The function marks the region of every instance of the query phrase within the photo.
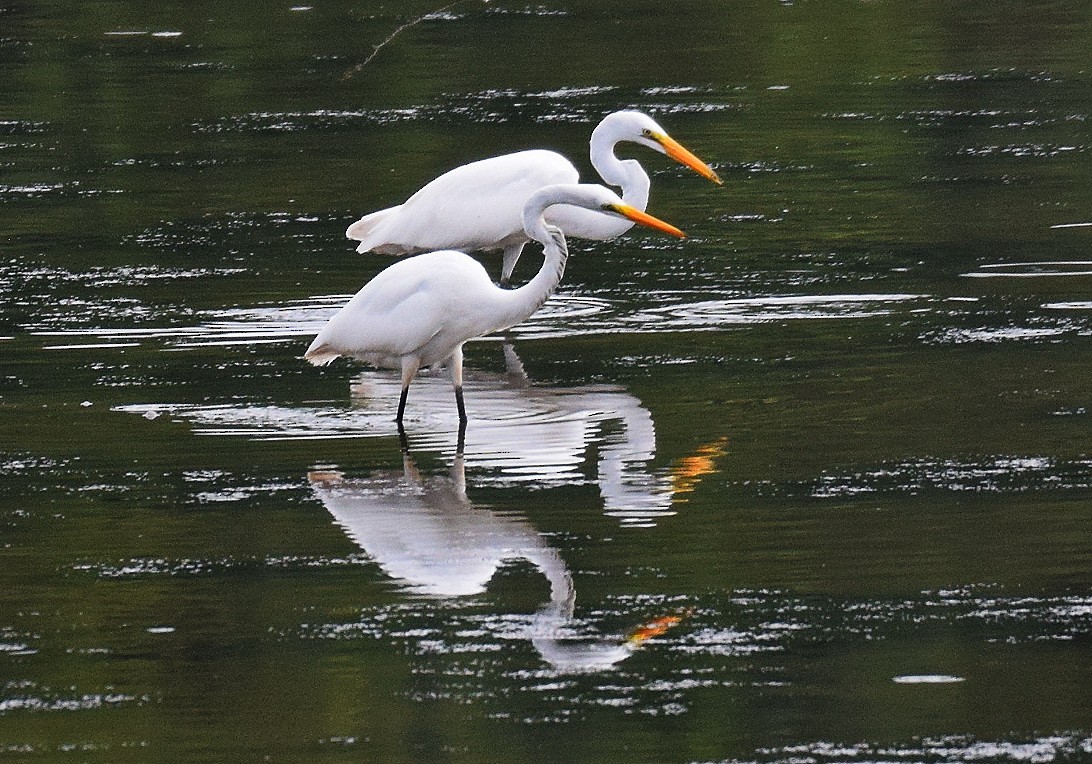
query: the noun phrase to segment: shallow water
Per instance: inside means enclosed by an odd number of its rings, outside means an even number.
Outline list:
[[[8,761],[494,761],[803,762],[1092,761],[1092,460],[1089,443],[1092,240],[1090,27],[1081,4],[706,3],[637,5],[462,3],[405,29],[360,66],[393,30],[440,5],[377,7],[349,3],[160,7],[0,2],[0,350],[0,755]],[[561,290],[525,325],[467,346],[467,433],[460,449],[451,383],[442,369],[421,376],[410,393],[404,444],[392,424],[398,378],[345,362],[314,370],[299,357],[322,323],[390,259],[355,255],[342,231],[360,213],[396,203],[440,171],[485,155],[535,145],[563,150],[587,173],[586,136],[603,113],[626,106],[646,109],[723,176],[723,189],[636,148],[653,181],[651,211],[689,232],[685,242],[637,231],[613,242],[575,242]]]

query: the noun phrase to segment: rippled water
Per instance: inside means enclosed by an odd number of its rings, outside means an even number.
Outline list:
[[[1089,453],[1092,210],[1088,17],[1080,4],[693,3],[680,6],[474,3],[367,7],[351,3],[161,7],[108,2],[68,7],[0,1],[0,350],[0,759],[16,761],[163,761],[1092,762],[1092,457]],[[726,179],[720,189],[642,148],[628,150],[652,175],[651,211],[688,231],[684,242],[635,231],[614,242],[575,242],[560,291],[527,323],[467,346],[467,429],[461,443],[447,370],[429,370],[410,389],[404,440],[392,424],[400,383],[394,375],[343,362],[315,370],[299,357],[320,326],[389,259],[356,255],[342,232],[361,213],[396,203],[444,168],[532,144],[564,151],[588,174],[586,137],[602,114],[621,107],[647,110]],[[524,256],[517,278],[530,277],[535,257]]]

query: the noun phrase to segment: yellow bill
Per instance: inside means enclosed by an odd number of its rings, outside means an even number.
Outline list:
[[[650,137],[661,145],[669,157],[691,169],[706,178],[718,184],[723,183],[715,171],[682,145],[666,134],[653,132]]]
[[[638,224],[666,233],[679,238],[685,238],[686,234],[681,230],[670,224],[631,206],[624,204],[606,204],[606,208],[633,221]]]

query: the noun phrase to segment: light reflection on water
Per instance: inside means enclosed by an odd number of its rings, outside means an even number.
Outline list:
[[[1007,263],[992,263],[979,266],[979,270],[961,275],[971,278],[1050,278],[1084,276],[1092,276],[1092,261],[1084,260],[1074,260],[1070,261],[1054,261]]]
[[[956,761],[1025,762],[1036,764],[1073,759],[1092,754],[1092,739],[1078,734],[1060,734],[1023,740],[978,740],[969,735],[930,736],[905,746],[875,744],[871,742],[847,743],[819,741],[759,750],[756,757],[745,760],[757,764],[794,764],[804,761],[814,764],[832,764],[836,762],[857,761],[911,762],[925,764]],[[744,760],[726,759],[721,764],[736,764]]]
[[[882,465],[870,470],[850,475],[824,474],[812,486],[812,496],[832,498],[896,492],[914,496],[928,490],[941,490],[959,493],[1010,493],[1014,492],[1082,490],[1092,488],[1092,460],[1063,460],[1040,456],[998,456],[975,461],[950,459],[945,460],[921,459],[906,463]],[[1074,415],[1078,412],[1056,412],[1056,415]]]
[[[653,594],[616,596],[600,602],[588,614],[574,618],[568,604],[563,618],[545,610],[550,639],[531,640],[544,667],[528,666],[527,656],[516,648],[543,627],[543,615],[499,615],[473,600],[408,599],[397,605],[363,606],[354,618],[307,624],[297,632],[282,634],[281,639],[332,641],[345,644],[390,642],[413,657],[415,672],[425,683],[415,701],[471,699],[490,717],[535,722],[585,718],[594,709],[609,705],[628,715],[676,715],[698,710],[708,691],[747,691],[771,698],[790,693],[795,684],[821,683],[812,689],[828,690],[823,680],[801,677],[792,655],[833,643],[857,650],[888,642],[899,645],[927,639],[937,627],[954,624],[983,634],[986,643],[1002,645],[1069,643],[1092,636],[1087,615],[1092,604],[1088,597],[1044,597],[1007,593],[991,587],[971,587],[961,590],[926,592],[906,600],[876,600],[866,603],[820,598],[800,598],[782,591],[736,591],[679,598]],[[604,643],[592,623],[632,623],[634,613],[654,614],[658,612],[691,612],[677,627],[647,642],[647,650],[660,656],[654,675],[635,665],[641,653]],[[926,652],[896,662],[919,671],[870,676],[865,681],[926,693],[951,692],[954,686],[982,683],[987,667],[968,667],[969,675],[921,672],[953,665],[951,656]],[[610,667],[607,682],[566,679],[566,674]],[[523,708],[528,697],[536,703],[526,718],[511,708]],[[553,628],[564,622],[566,638],[554,641]],[[540,547],[532,541],[531,555],[541,555]],[[991,745],[968,736],[968,743]],[[407,573],[420,580],[419,569]],[[595,654],[586,653],[590,639]]]
[[[906,310],[898,304],[924,300],[921,295],[895,294],[847,294],[849,295],[787,296],[760,297],[698,302],[645,309],[626,319],[626,325],[643,330],[677,331],[701,329],[716,329],[730,326],[789,320],[858,319],[889,315],[898,310]]]
[[[920,295],[889,294],[801,295],[691,301],[672,294],[649,295],[669,304],[635,309],[603,298],[561,293],[551,297],[540,311],[508,332],[510,336],[533,339],[585,336],[598,334],[672,332],[718,329],[780,321],[850,319],[870,318],[904,312],[925,301]],[[164,343],[170,348],[177,349],[223,345],[250,345],[282,342],[316,334],[326,322],[349,299],[350,295],[324,295],[278,305],[223,309],[212,312],[205,321],[190,325],[105,328],[93,327],[35,331],[41,337],[81,341],[50,343],[44,349],[59,350],[152,340]],[[121,306],[114,304],[112,308],[116,313]]]
[[[264,132],[300,132],[331,129],[344,130],[372,126],[386,126],[417,122],[442,123],[459,122],[501,124],[511,121],[513,114],[518,114],[520,120],[548,123],[595,124],[603,114],[595,101],[607,99],[620,89],[610,86],[560,88],[541,91],[526,91],[511,88],[445,95],[434,102],[399,108],[341,110],[317,109],[305,112],[256,112],[210,122],[195,123],[192,128],[197,133]],[[730,99],[736,92],[731,89],[716,91],[710,88],[676,87],[645,88],[632,96],[641,97],[639,108],[661,115],[726,112],[738,109],[738,104]],[[651,101],[647,96],[657,96],[661,101]]]
[[[628,526],[654,526],[656,519],[674,514],[676,497],[692,491],[701,478],[718,470],[717,462],[724,454],[723,440],[708,444],[668,469],[652,466],[657,454],[655,425],[648,410],[622,388],[603,384],[572,388],[536,387],[528,381],[512,345],[503,345],[509,372],[504,375],[468,373],[463,385],[469,421],[464,444],[459,444],[450,381],[440,373],[420,376],[413,384],[405,422],[415,447],[438,451],[451,459],[465,450],[465,463],[485,481],[498,485],[576,486],[585,482],[589,467],[603,499],[603,511]],[[383,372],[363,372],[352,383],[352,407],[302,405],[290,407],[271,404],[125,404],[116,409],[153,419],[164,414],[193,423],[195,434],[246,437],[261,440],[306,440],[340,438],[388,437],[394,433],[391,407],[401,391],[398,376]]]
[[[154,340],[162,342],[170,349],[275,343],[313,335],[341,306],[347,297],[337,295],[319,297],[271,307],[237,308],[218,310],[210,320],[196,325],[77,329],[36,332],[40,337],[69,339],[92,338],[99,346],[107,346],[111,343],[125,343],[139,345],[141,340]],[[83,342],[67,342],[45,345],[44,350],[66,350],[87,347]]]

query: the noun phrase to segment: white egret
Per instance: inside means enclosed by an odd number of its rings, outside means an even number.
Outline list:
[[[401,425],[410,383],[420,367],[450,361],[460,422],[467,422],[462,393],[462,345],[469,339],[513,327],[534,313],[555,290],[562,277],[568,254],[563,231],[544,220],[547,209],[564,203],[603,215],[619,216],[682,238],[684,233],[673,226],[628,205],[603,185],[551,185],[532,193],[521,214],[525,236],[544,244],[544,263],[534,278],[518,289],[497,288],[479,262],[461,252],[445,250],[423,254],[396,263],[376,275],[321,330],[303,356],[315,365],[325,365],[343,354],[379,366],[401,369],[402,385],[396,420]]]
[[[403,204],[366,215],[348,227],[346,237],[360,241],[357,251],[400,256],[438,249],[456,249],[462,251],[503,250],[501,284],[507,284],[528,238],[522,226],[521,214],[527,199],[537,190],[547,185],[579,183],[579,173],[569,160],[554,151],[528,150],[481,160],[457,167],[426,184]],[[621,111],[608,114],[593,131],[590,142],[591,163],[607,184],[621,188],[624,203],[641,211],[646,209],[651,181],[638,160],[620,160],[613,151],[619,142],[627,141],[643,145],[665,154],[718,184],[722,181],[710,167],[668,135],[664,129],[644,113],[634,111]],[[572,206],[556,206],[547,213],[547,222],[560,227],[567,236],[607,241],[624,233],[634,224],[627,220],[609,217]]]

